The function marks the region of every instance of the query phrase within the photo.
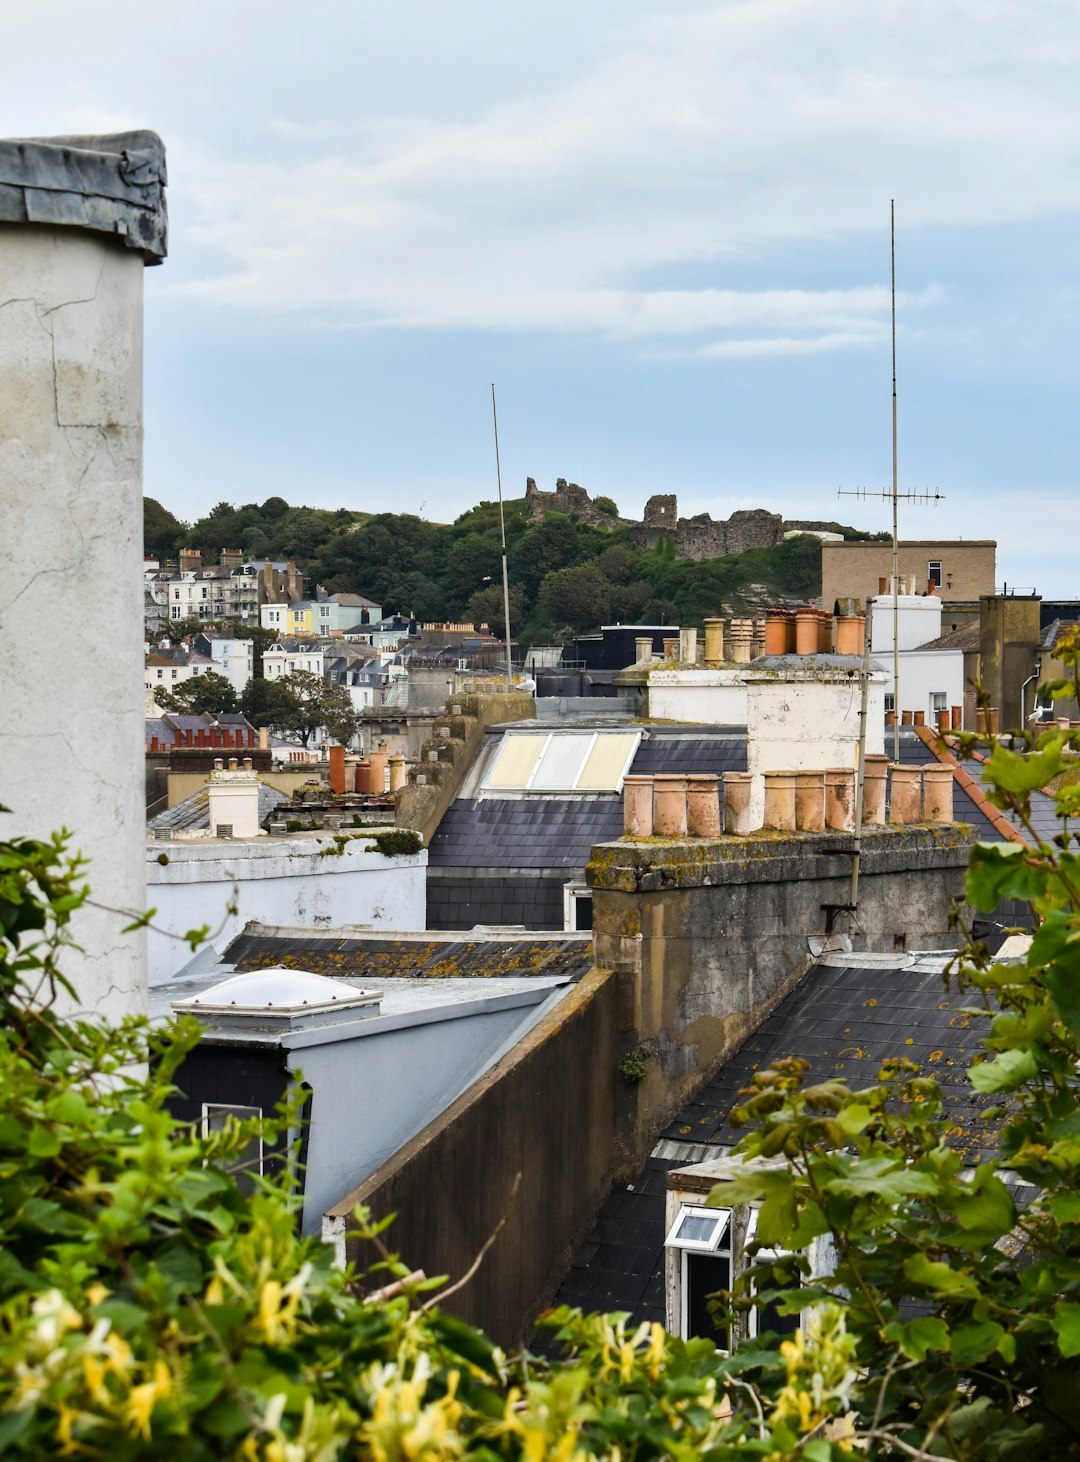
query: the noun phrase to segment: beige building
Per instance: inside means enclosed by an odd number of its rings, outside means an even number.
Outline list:
[[[960,540],[956,541],[910,540],[899,543],[899,574],[915,579],[915,593],[926,593],[935,585],[944,605],[971,605],[971,617],[977,617],[979,598],[995,593],[996,542],[992,540]],[[840,597],[853,597],[866,602],[881,591],[881,580],[888,580],[892,572],[892,545],[886,541],[848,541],[822,543],[822,605],[829,610]],[[946,631],[955,626],[946,608],[942,629]]]

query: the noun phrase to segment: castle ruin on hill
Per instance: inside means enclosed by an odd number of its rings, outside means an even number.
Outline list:
[[[714,520],[708,512],[680,519],[676,494],[656,494],[646,502],[643,520],[630,523],[639,549],[654,548],[664,541],[672,542],[678,559],[699,560],[744,552],[748,549],[774,547],[783,541],[784,525],[781,515],[758,509],[736,511],[727,520]],[[548,511],[557,511],[594,526],[610,529],[628,520],[617,519],[596,504],[583,487],[559,477],[554,492],[539,491],[533,478],[527,478],[525,500],[530,522],[540,522]]]

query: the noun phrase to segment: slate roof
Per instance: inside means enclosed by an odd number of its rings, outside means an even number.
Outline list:
[[[917,647],[920,650],[960,650],[966,652],[979,651],[981,647],[981,626],[977,620],[941,634],[940,636]]]
[[[1027,834],[1016,814],[998,809],[987,801],[981,785],[986,756],[979,752],[970,758],[961,756],[955,744],[950,742],[948,751],[938,749],[936,734],[927,728],[905,728],[901,736],[901,760],[909,764],[921,764],[935,760],[956,765],[964,775],[957,777],[954,786],[954,811],[957,820],[971,823],[985,840],[1027,841]],[[1056,814],[1056,806],[1053,797],[1041,791],[1033,791],[1030,804],[1031,824],[1038,838],[1046,842],[1062,830],[1062,823]]]
[[[429,851],[429,868],[584,868],[593,845],[620,837],[623,831],[622,800],[616,796],[590,797],[554,796],[541,798],[458,799],[446,811],[432,839]]]
[[[196,830],[209,827],[209,800],[208,789],[203,788],[150,820],[147,825],[149,830],[162,830],[177,829]],[[280,803],[290,801],[287,795],[275,788],[260,782],[258,787],[259,801],[259,811],[258,816],[260,824]]]
[[[726,1118],[755,1071],[785,1056],[797,1056],[811,1063],[810,1079],[843,1078],[854,1088],[873,1082],[882,1059],[893,1056],[911,1058],[942,1084],[957,1125],[956,1142],[971,1163],[996,1146],[996,1130],[979,1116],[979,1107],[991,1104],[992,1098],[978,1098],[964,1079],[968,1060],[979,1039],[978,1023],[958,1011],[970,998],[944,986],[942,970],[949,956],[927,956],[857,963],[858,956],[831,957],[813,968],[789,996],[674,1119],[633,1183],[614,1189],[575,1255],[555,1301],[589,1310],[629,1311],[634,1325],[644,1320],[664,1322],[663,1270],[665,1227],[665,1177],[670,1170],[723,1155],[738,1137]]]
[[[351,935],[340,930],[322,932],[269,930],[252,923],[229,946],[222,959],[240,972],[279,965],[330,975],[362,977],[369,982],[393,978],[442,979],[457,977],[509,978],[560,976],[576,981],[594,967],[590,935],[528,935],[476,937],[432,934]]]

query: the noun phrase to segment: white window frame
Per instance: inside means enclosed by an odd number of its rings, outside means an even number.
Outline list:
[[[239,1121],[261,1120],[263,1116],[263,1109],[255,1106],[227,1103],[203,1102],[202,1107],[200,1125],[201,1134],[205,1139],[211,1135],[210,1123],[212,1114],[222,1113],[234,1115]],[[252,1140],[258,1143],[258,1168],[245,1168],[245,1173],[263,1176],[265,1170],[266,1154],[266,1147],[263,1137],[260,1135]]]
[[[593,890],[583,883],[579,882],[570,882],[563,885],[563,900],[564,932],[587,932],[578,929],[576,921],[576,907],[579,900],[586,899],[593,904]]]
[[[681,1203],[673,1223],[665,1238],[664,1247],[700,1253],[711,1253],[730,1252],[730,1244],[725,1252],[721,1250],[721,1240],[730,1233],[733,1214],[733,1209],[729,1208]],[[713,1222],[713,1231],[708,1238],[681,1237],[680,1231],[686,1220],[707,1220]]]

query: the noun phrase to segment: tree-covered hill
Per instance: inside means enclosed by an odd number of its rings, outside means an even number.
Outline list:
[[[529,523],[523,498],[505,503],[512,628],[521,643],[552,642],[609,622],[700,623],[705,616],[759,611],[771,602],[804,602],[820,593],[820,544],[816,538],[800,535],[772,548],[701,561],[678,560],[670,543],[644,551],[637,546],[632,527],[614,517],[610,531],[551,511],[539,523]],[[374,514],[291,506],[276,496],[259,505],[219,503],[204,519],[185,525],[153,499],[146,499],[146,551],[173,557],[180,547],[198,547],[209,557],[224,548],[241,548],[252,557],[294,558],[313,587],[363,593],[391,611],[412,612],[423,621],[485,621],[501,633],[503,616],[498,504],[483,501],[450,524],[434,523],[412,514]],[[842,528],[847,537],[866,537],[854,529]]]

